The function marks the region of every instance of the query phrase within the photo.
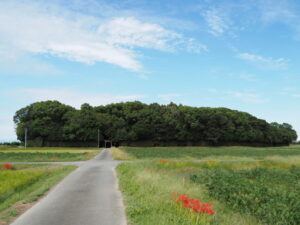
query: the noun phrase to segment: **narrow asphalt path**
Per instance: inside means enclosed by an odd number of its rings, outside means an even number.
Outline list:
[[[84,163],[79,164],[79,168],[74,171],[59,184],[44,198],[16,220],[12,225],[126,225],[126,219],[121,194],[118,189],[117,181],[114,169],[118,162],[112,160],[109,150],[105,149],[95,158]]]

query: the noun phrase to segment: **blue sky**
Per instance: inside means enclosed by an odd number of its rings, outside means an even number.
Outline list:
[[[300,43],[300,2],[295,0],[228,0],[224,1],[210,0],[163,0],[122,0],[51,0],[1,0],[0,5],[0,140],[16,140],[12,118],[15,111],[35,101],[54,100],[77,107],[86,102],[95,105],[107,104],[114,102],[139,100],[146,103],[157,102],[166,104],[171,101],[193,106],[226,107],[248,112],[269,122],[288,122],[300,133],[300,86],[300,59],[299,55]]]

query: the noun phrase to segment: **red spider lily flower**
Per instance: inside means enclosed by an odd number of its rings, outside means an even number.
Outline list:
[[[164,159],[160,159],[159,162],[161,164],[163,164],[170,165],[174,163],[173,161]]]
[[[2,168],[7,169],[13,169],[14,167],[14,165],[7,163],[8,164],[4,164],[3,163]]]
[[[184,194],[180,194],[182,195],[178,195],[178,199],[177,202],[182,201],[180,202],[188,201],[188,196]]]
[[[87,152],[89,153],[86,153],[82,156],[87,157],[92,156],[94,154],[91,152]]]
[[[185,194],[179,194],[173,193],[173,198],[175,198],[176,202],[180,202],[182,203],[182,207],[190,209],[197,213],[205,213],[213,215],[216,212],[211,208],[212,206],[212,204],[206,203],[207,204],[203,204],[200,200],[192,198],[189,198],[189,196]]]

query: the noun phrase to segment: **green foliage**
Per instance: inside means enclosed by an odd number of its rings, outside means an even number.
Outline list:
[[[17,135],[19,140],[24,141],[24,128],[28,127],[28,138],[37,142],[31,142],[43,146],[47,145],[51,142],[72,142],[76,141],[87,142],[98,140],[98,130],[100,130],[100,140],[109,139],[124,145],[136,145],[140,143],[154,146],[159,145],[230,145],[234,144],[247,145],[263,145],[267,146],[282,145],[287,145],[296,140],[297,136],[291,125],[285,123],[281,124],[274,123],[270,124],[247,113],[225,108],[191,107],[171,103],[167,105],[160,105],[156,103],[147,105],[140,102],[131,102],[112,104],[104,106],[93,107],[84,103],[79,111],[69,106],[60,103],[56,101],[46,101],[44,102],[37,102],[30,105],[17,111],[14,117],[14,121],[17,126]]]
[[[17,125],[17,136],[20,141],[24,141],[24,130],[26,126],[29,130],[28,135],[28,139],[40,138],[44,141],[45,139],[50,140],[62,140],[63,136],[63,127],[65,123],[64,115],[68,112],[76,110],[69,106],[62,104],[57,101],[46,101],[44,102],[34,103],[28,106],[17,111],[14,117],[14,121]]]
[[[205,184],[209,191],[210,196],[224,202],[233,209],[243,213],[248,213],[253,215],[266,224],[279,225],[295,225],[300,224],[300,194],[299,183],[300,179],[299,175],[300,167],[292,167],[291,169],[284,171],[271,169],[255,168],[248,171],[235,171],[216,169],[206,170],[190,176],[191,181],[198,183]]]

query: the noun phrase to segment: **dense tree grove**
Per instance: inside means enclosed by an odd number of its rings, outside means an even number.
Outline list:
[[[167,105],[160,105],[156,103],[150,104],[144,104],[140,102],[130,102],[113,104],[102,106],[93,107],[88,104],[82,104],[80,111],[74,108],[60,103],[57,101],[45,101],[34,103],[17,111],[14,117],[18,139],[24,142],[24,131],[26,126],[28,129],[28,135],[31,145],[42,146],[80,146],[96,145],[99,136],[101,141],[108,140],[124,145],[143,145],[147,146],[170,145],[261,145],[269,146],[282,145],[288,145],[297,139],[297,134],[290,124],[268,123],[264,120],[259,119],[247,113],[225,108],[191,107],[171,103]]]

